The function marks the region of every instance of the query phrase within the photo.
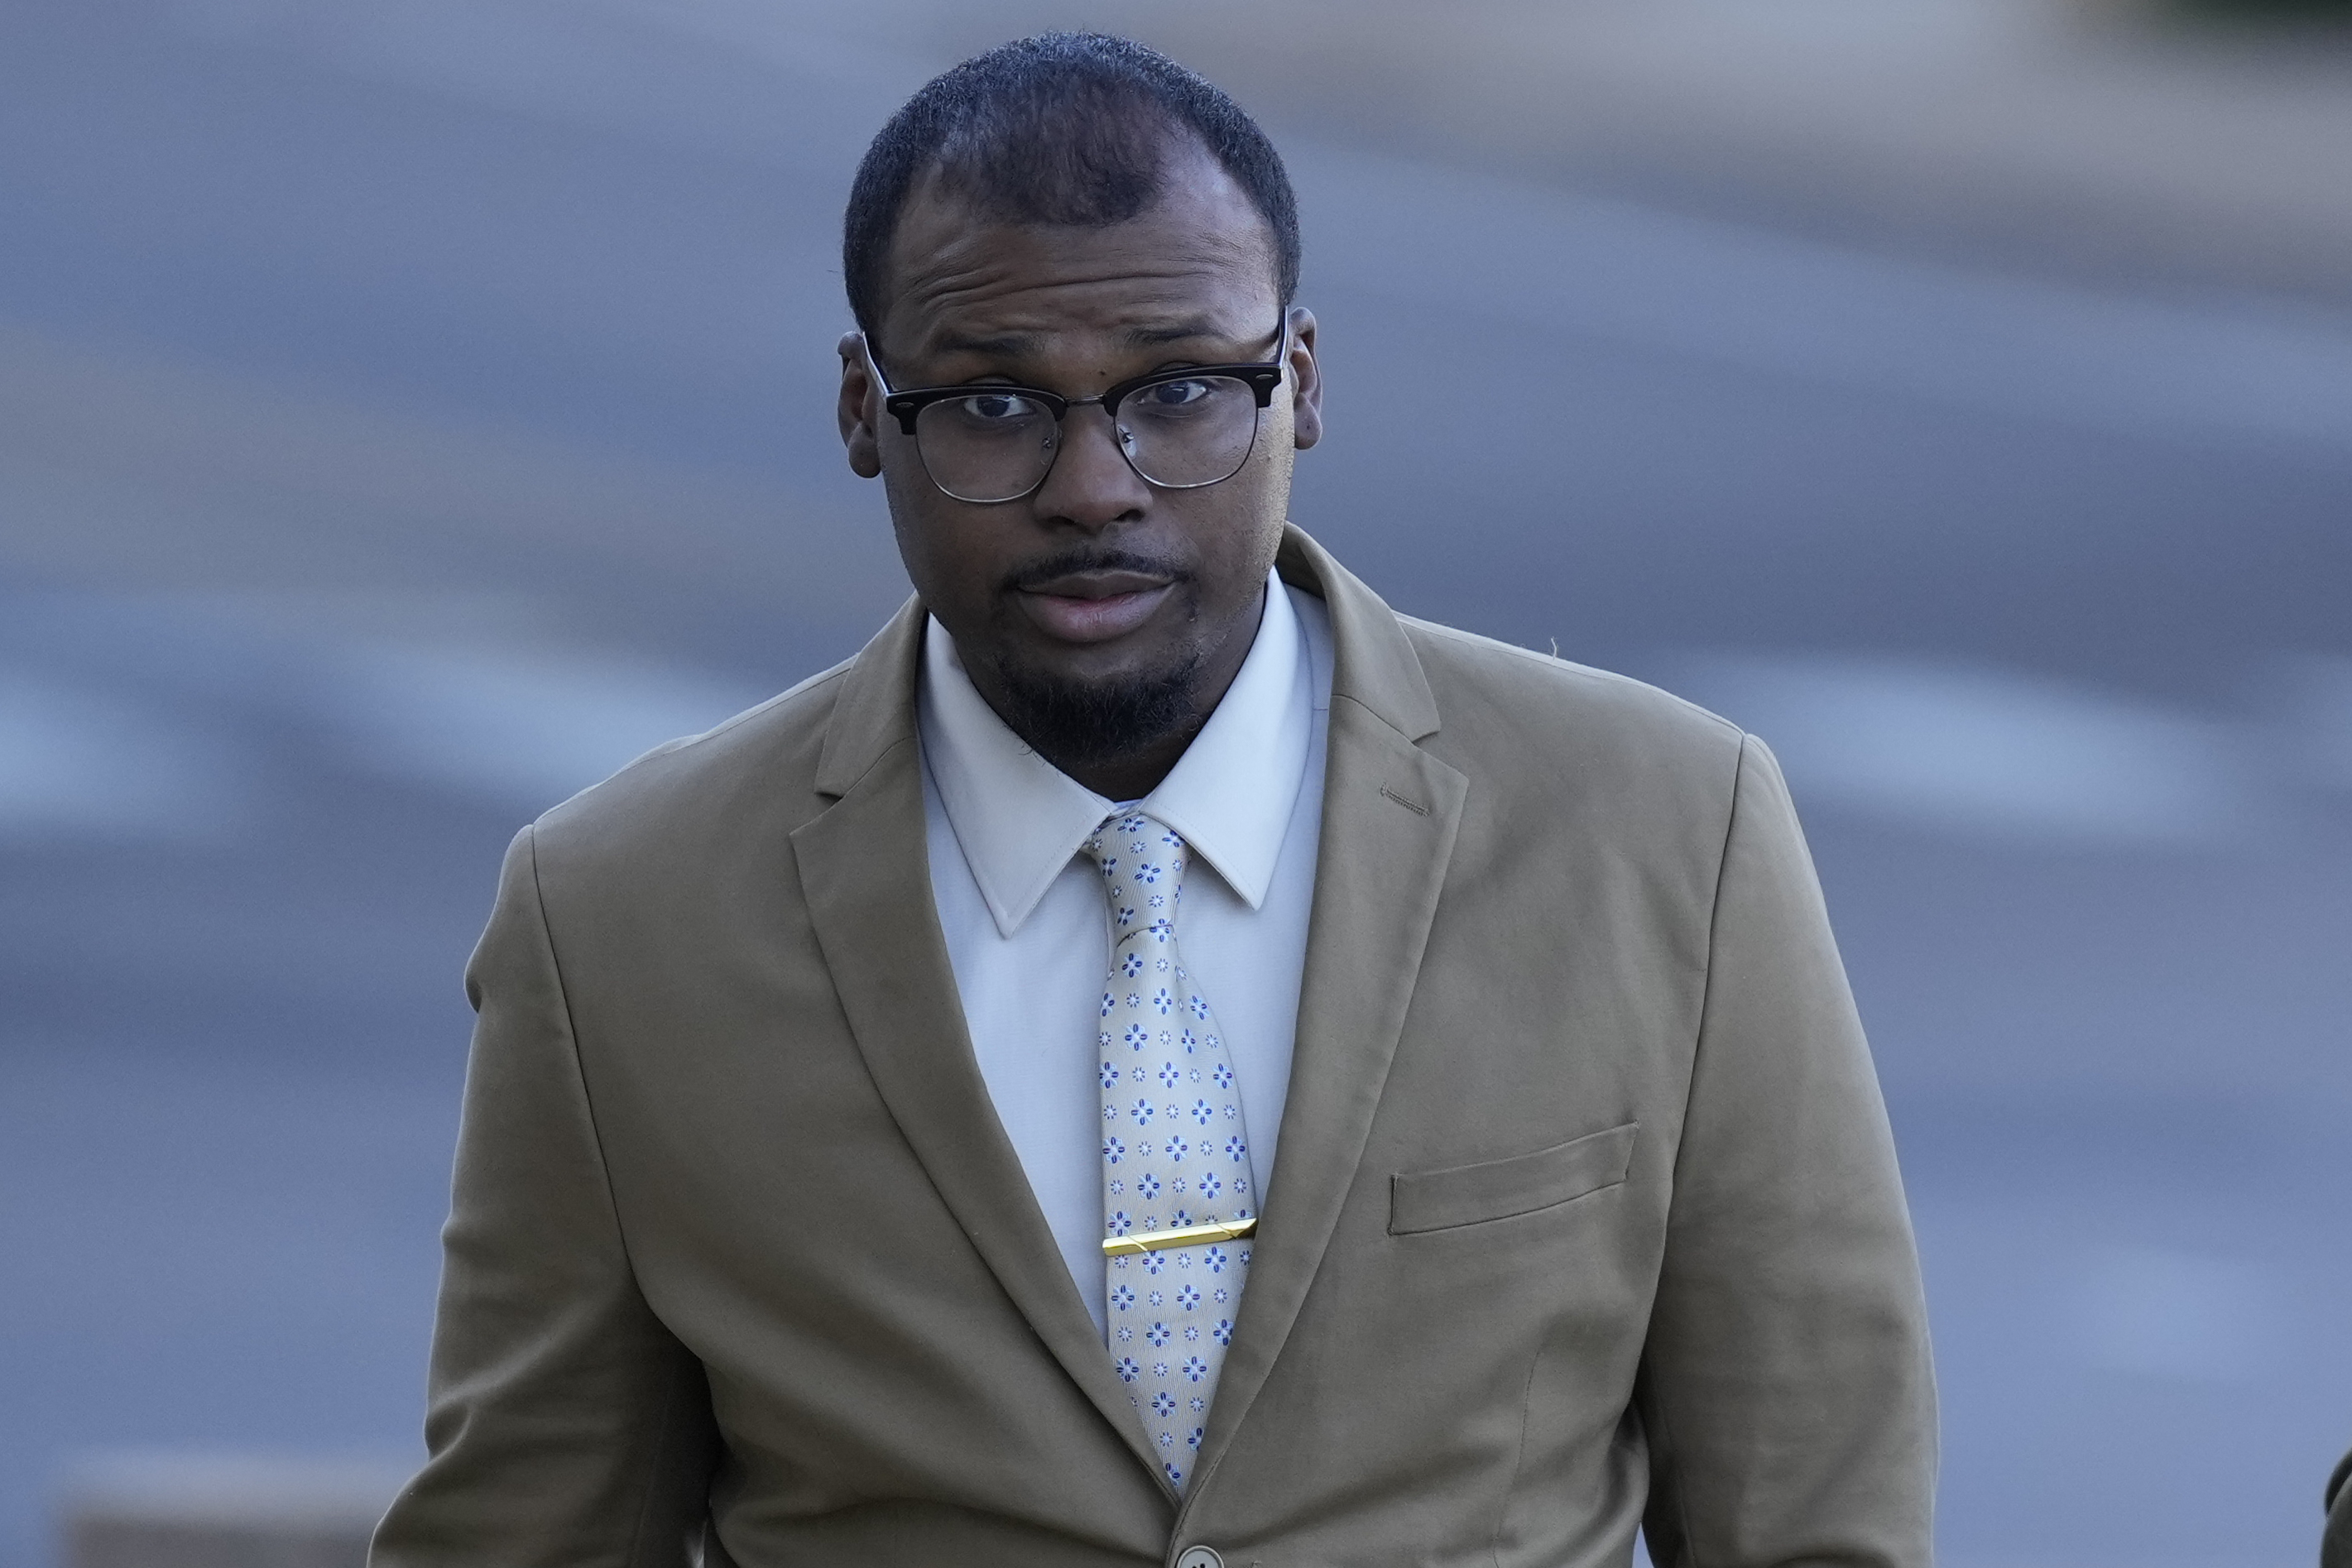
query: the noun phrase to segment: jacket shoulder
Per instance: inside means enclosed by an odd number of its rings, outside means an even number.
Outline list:
[[[1454,863],[1466,884],[1507,886],[1536,876],[1549,902],[1573,887],[1584,907],[1647,932],[1688,960],[1687,976],[1703,973],[1707,930],[1746,775],[1766,754],[1738,726],[1644,683],[1446,628],[1411,622],[1405,623],[1436,707],[1439,727],[1418,745],[1462,774],[1468,785]]]
[[[1433,739],[1441,752],[1497,753],[1529,762],[1625,768],[1643,773],[1698,771],[1729,784],[1747,737],[1738,726],[1688,701],[1636,679],[1413,618],[1399,617],[1419,656],[1441,716],[1442,730]]]
[[[681,849],[689,840],[742,831],[748,816],[771,820],[786,833],[823,809],[814,784],[824,736],[853,659],[824,671],[702,733],[672,740],[648,750],[607,779],[551,809],[533,824],[540,854],[624,853],[655,845]]]

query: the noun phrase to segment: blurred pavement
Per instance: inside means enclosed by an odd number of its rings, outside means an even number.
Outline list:
[[[1011,23],[1130,29],[1195,61],[1272,111],[1309,116],[1369,145],[1807,231],[1852,242],[1982,259],[2112,284],[2120,277],[2170,287],[2260,286],[2352,304],[2352,12],[2265,26],[2194,19],[2178,0],[1466,0],[1437,7],[1406,0],[1197,0],[1180,8],[1134,0],[1013,0],[979,9],[941,0],[902,0],[883,9],[905,38],[982,47]],[[741,16],[765,8],[698,0]]]
[[[703,727],[853,651],[904,593],[878,493],[846,475],[831,425],[838,204],[870,131],[962,42],[1018,31],[1029,12],[572,1],[37,0],[0,16],[0,1563],[47,1562],[45,1508],[82,1452],[129,1447],[311,1451],[394,1461],[413,1451],[467,1017],[457,979],[512,830],[648,745]],[[1948,1416],[1944,1558],[1956,1568],[2273,1568],[2312,1559],[2320,1480],[2351,1436],[2352,1029],[2343,998],[2352,882],[2352,323],[2317,286],[2294,300],[2221,287],[2228,267],[2105,264],[2096,247],[1995,269],[1979,248],[1842,238],[1805,198],[1763,182],[1712,206],[1635,120],[1606,180],[1528,162],[1476,173],[1455,144],[1233,69],[1293,159],[1331,392],[1331,438],[1302,461],[1296,516],[1402,609],[1661,681],[1761,732],[1790,765],[1889,1090],[1926,1250]],[[1212,69],[1314,11],[1261,7],[1268,27],[1192,51]]]

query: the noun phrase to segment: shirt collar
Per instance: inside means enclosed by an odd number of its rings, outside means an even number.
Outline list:
[[[1223,699],[1167,778],[1139,806],[1176,831],[1255,910],[1267,891],[1309,756],[1317,687],[1302,626],[1283,585],[1269,572],[1264,611],[1250,652]],[[971,685],[948,633],[934,619],[927,622],[919,718],[924,760],[964,858],[1003,936],[1016,932],[1067,862],[1118,803],[1096,794],[1038,756],[1003,722]]]

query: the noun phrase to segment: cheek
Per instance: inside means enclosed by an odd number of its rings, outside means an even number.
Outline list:
[[[1254,459],[1270,453],[1288,453],[1295,442],[1295,412],[1289,395],[1289,383],[1286,382],[1276,392],[1261,416],[1258,435],[1258,451],[1253,454]]]
[[[1277,400],[1262,419],[1256,445],[1242,478],[1249,483],[1246,506],[1252,526],[1249,530],[1255,549],[1266,566],[1270,566],[1287,517],[1296,455],[1292,413],[1286,403]]]
[[[900,433],[892,422],[878,433],[877,448],[887,499],[895,522],[905,531],[904,518],[920,518],[931,497],[937,494],[924,469],[913,441]]]
[[[987,627],[1008,610],[997,598],[997,586],[1022,560],[1017,520],[1010,508],[969,508],[940,495],[918,467],[911,476],[895,475],[888,492],[895,538],[909,582],[925,605],[959,641],[987,636]]]
[[[1214,505],[1189,523],[1202,567],[1203,608],[1213,613],[1237,612],[1255,593],[1278,549],[1286,511],[1287,467],[1255,457],[1244,471],[1217,489]]]
[[[1244,470],[1233,483],[1248,485],[1252,514],[1261,519],[1270,517],[1276,533],[1286,514],[1293,469],[1295,429],[1293,413],[1286,400],[1279,395],[1261,414],[1254,448]]]
[[[885,468],[886,491],[895,538],[910,581],[928,605],[937,609],[950,608],[966,595],[978,570],[971,557],[973,542],[972,530],[956,527],[957,518],[943,515],[950,505],[930,484],[919,465],[891,462]]]

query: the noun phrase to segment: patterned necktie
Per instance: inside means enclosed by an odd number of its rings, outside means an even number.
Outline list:
[[[1193,1467],[1246,1281],[1256,1207],[1235,1073],[1214,1015],[1181,963],[1174,923],[1188,852],[1182,838],[1149,816],[1132,810],[1108,817],[1084,848],[1104,873],[1113,941],[1111,969],[1101,1001],[1099,1042],[1108,1349],[1172,1484],[1181,1492]]]

